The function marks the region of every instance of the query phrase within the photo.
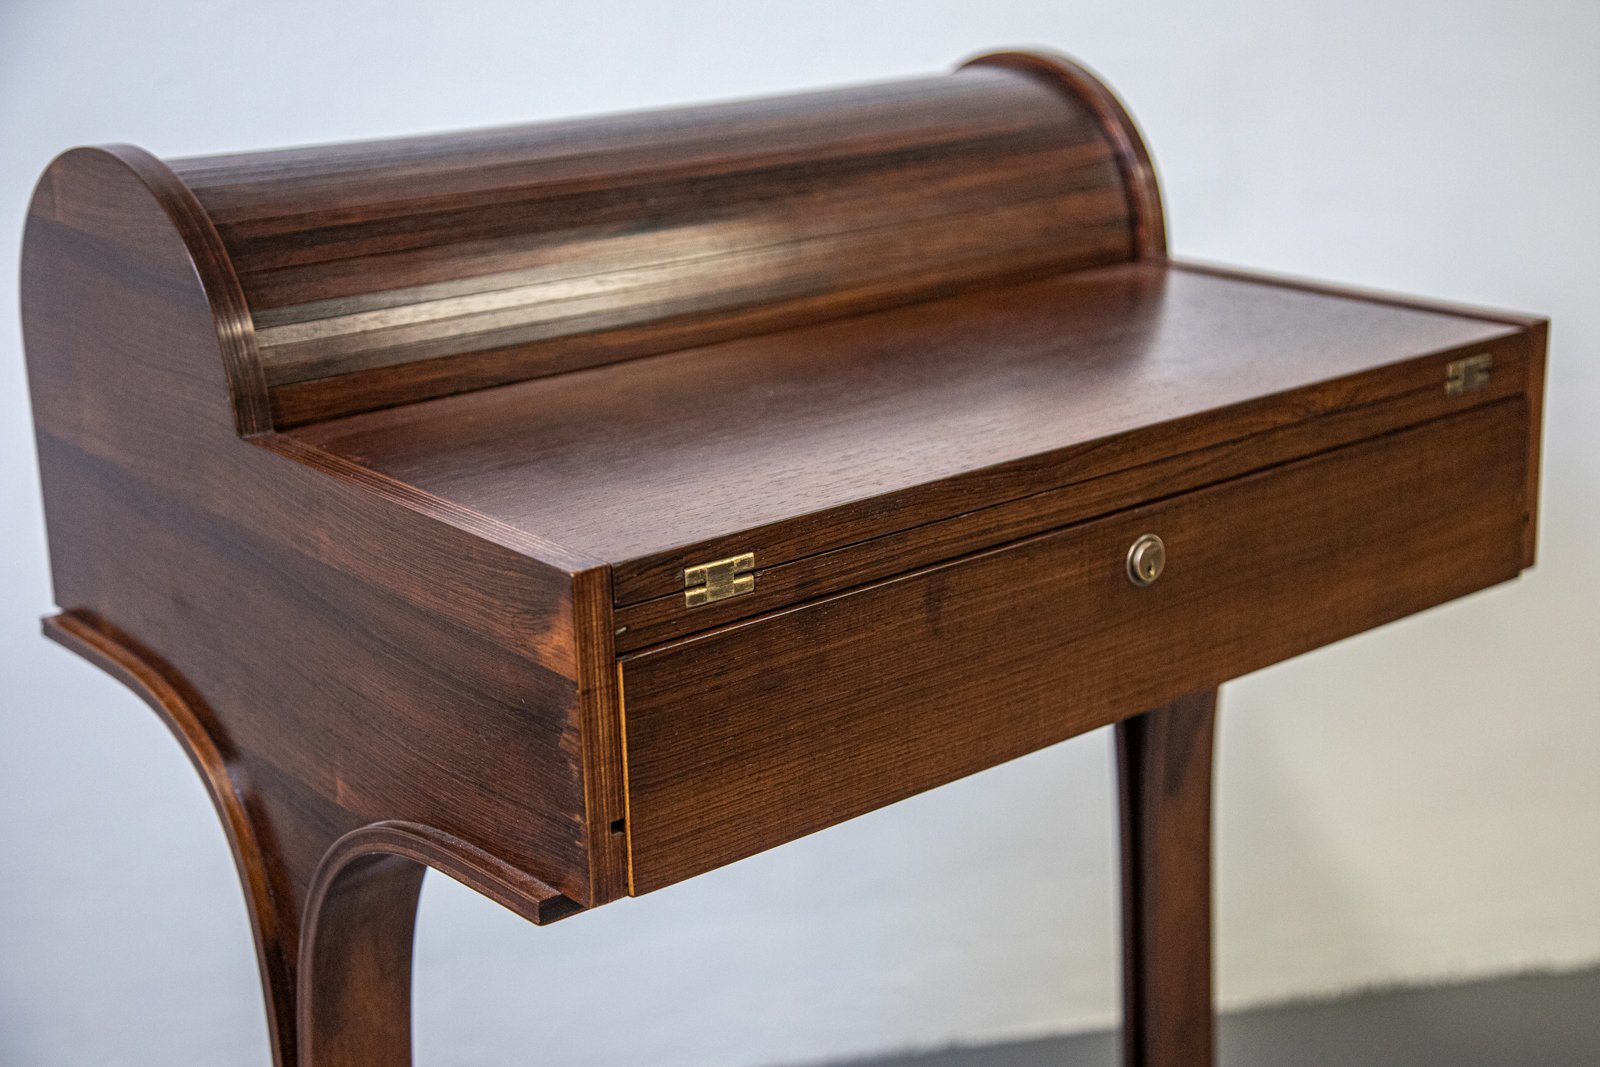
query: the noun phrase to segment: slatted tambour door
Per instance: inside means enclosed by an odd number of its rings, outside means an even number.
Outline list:
[[[275,425],[280,426],[576,368],[934,296],[976,284],[1126,259],[1134,256],[1134,224],[1116,153],[1102,122],[1070,89],[1025,71],[975,65],[949,75],[791,97],[451,135],[177,161],[173,167],[210,215],[238,275],[253,324]]]

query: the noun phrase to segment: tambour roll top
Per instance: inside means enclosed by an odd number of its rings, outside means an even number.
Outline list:
[[[731,104],[397,140],[180,160],[170,164],[214,225],[243,293],[271,425],[281,427],[941,296],[961,288],[1162,254],[1160,205],[1139,136],[1104,87],[1071,63],[1003,53],[978,60],[948,75]]]

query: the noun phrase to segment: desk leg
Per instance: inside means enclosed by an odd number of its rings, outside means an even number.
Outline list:
[[[88,617],[66,613],[44,620],[46,634],[116,676],[149,703],[170,727],[198,769],[221,816],[243,881],[261,968],[276,1067],[409,1067],[411,1046],[411,963],[416,910],[425,870],[436,869],[536,924],[554,922],[583,908],[534,875],[450,833],[428,825],[392,820],[362,823],[336,837],[328,824],[301,817],[305,797],[252,792],[210,708],[165,664],[120,633]],[[276,820],[261,821],[263,812],[276,813]],[[271,825],[274,834],[259,833],[260,825]]]
[[[1214,1026],[1211,984],[1211,773],[1216,694],[1215,690],[1185,697],[1116,725],[1122,844],[1124,991],[1124,1065],[1128,1067],[1207,1067],[1214,1062]]]
[[[420,824],[381,822],[366,825],[344,835],[327,851],[312,878],[304,908],[297,987],[298,1061],[280,1060],[280,1067],[409,1067],[411,1060],[411,974],[414,925],[421,884],[427,869],[438,870],[538,925],[573,915],[582,907],[535,877],[446,832]]]
[[[300,1067],[408,1067],[411,1063],[411,981],[415,914],[426,867],[401,856],[374,854],[352,859],[321,891],[313,895],[298,975]]]

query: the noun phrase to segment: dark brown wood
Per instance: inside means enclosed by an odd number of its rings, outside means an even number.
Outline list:
[[[1126,1067],[1209,1067],[1215,1056],[1211,937],[1212,917],[1211,790],[1216,690],[1204,691],[1122,721],[1115,728],[1120,804],[1123,904],[1123,1061]]]
[[[1076,104],[1087,107],[1101,127],[1114,152],[1128,203],[1137,258],[1160,260],[1167,255],[1165,215],[1154,166],[1145,143],[1133,119],[1120,100],[1100,78],[1076,62],[1054,54],[1009,51],[983,54],[968,61],[961,69],[984,67],[1015,71],[1037,79],[1059,91]]]
[[[283,917],[273,901],[268,866],[272,858],[257,835],[257,823],[246,807],[245,798],[235,788],[236,769],[229,764],[238,757],[219,748],[213,715],[170,667],[126,636],[80,615],[62,614],[44,619],[45,635],[88,660],[123,683],[151,707],[172,732],[199,773],[219,817],[233,853],[250,920],[263,989],[266,993],[269,1038],[276,1051],[294,1039],[292,984],[294,956],[279,925]]]
[[[295,431],[299,438],[521,528],[538,529],[569,549],[612,564],[619,605],[681,592],[684,566],[753,550],[759,569],[846,545],[875,553],[873,539],[1307,419],[1424,389],[1438,414],[1474,401],[1443,394],[1444,364],[1464,352],[1493,351],[1500,388],[1520,390],[1528,334],[1504,323],[1339,299],[1142,263],[1112,267],[504,388],[334,421]],[[879,560],[879,575],[906,569],[890,554]],[[988,519],[974,515],[973,530],[981,538]]]
[[[1522,389],[1529,410],[1529,423],[1524,567],[1532,567],[1536,561],[1538,505],[1540,497],[1542,423],[1549,324],[1546,318],[1506,310],[1485,308],[1297,277],[1277,275],[1208,263],[1187,262],[1180,265],[1186,270],[1226,278],[1267,283],[1303,291],[1346,297],[1441,314],[1465,314],[1488,321],[1504,323],[1515,327],[1522,333],[1517,346],[1527,354]]]
[[[568,370],[905,302],[1001,279],[1131,258],[1160,211],[1129,192],[1123,157],[1140,139],[1086,87],[1099,84],[1064,60],[1035,57],[1026,73],[997,57],[943,76],[765,100],[454,135],[177,161],[173,166],[215,222],[248,300],[275,423],[282,426],[358,409]]]
[[[1196,750],[1174,716],[1227,679],[1512,576],[1533,560],[1545,322],[1171,262],[1150,155],[1120,102],[1086,70],[1063,58],[1003,52],[942,76],[754,102],[472,133],[163,163],[137,148],[74,149],[49,166],[31,207],[23,250],[23,318],[57,606],[46,632],[139,690],[189,751],[225,823],[247,895],[279,1067],[408,1061],[410,948],[421,872],[440,869],[536,923],[644,892],[1147,708],[1132,767],[1138,997],[1129,1021],[1139,1047],[1197,1046],[1198,1006],[1172,989],[1209,935],[1193,911],[1194,857],[1169,842],[1203,810],[1195,767],[1175,785],[1144,770]],[[752,551],[754,591],[703,607],[684,603],[688,567]],[[1123,573],[1129,542],[1148,531],[1167,538],[1170,573],[1140,590]],[[1493,362],[1481,389],[1448,392],[1449,365],[1468,356]]]
[[[1511,400],[1312,458],[733,625],[623,658],[632,892],[652,890],[1091,729],[1507,578],[1521,570],[1525,407]],[[1135,588],[1123,571],[1130,544],[1149,531],[1166,540],[1168,571],[1151,588]]]
[[[307,947],[300,972],[300,1061],[320,1067],[364,1067],[381,1063],[406,1064],[411,1063],[411,964],[416,910],[425,867],[391,855],[372,854],[349,861],[312,912],[306,929]]]
[[[1523,568],[1532,568],[1537,558],[1539,504],[1541,491],[1541,459],[1546,357],[1548,342],[1548,322],[1542,319],[1530,322],[1528,346],[1530,355],[1523,398],[1528,412],[1527,452],[1525,469],[1526,487],[1524,501]]]
[[[345,835],[330,849],[316,871],[305,905],[306,922],[301,937],[297,997],[300,1062],[323,1067],[410,1063],[410,1014],[411,968],[416,908],[424,872],[431,867],[457,878],[533,922],[546,923],[570,915],[578,906],[553,888],[467,842],[428,827],[390,821],[371,824]]]
[[[1108,514],[1129,502],[1199,488],[1413,425],[1463,407],[1521,396],[1520,362],[1513,347],[1489,386],[1467,403],[1445,397],[1436,384],[1448,357],[1429,358],[1414,374],[1423,384],[1386,399],[1375,399],[1241,437],[1207,445],[1054,489],[1015,499],[758,570],[754,594],[686,611],[681,592],[616,607],[618,651],[636,651],[699,630],[856,586],[907,569],[930,565],[1036,532]],[[1113,456],[1085,456],[1085,466],[1111,465]]]
[[[620,792],[592,788],[585,764],[601,762],[616,710],[596,702],[570,626],[575,596],[594,613],[592,565],[413,488],[309,460],[301,447],[270,435],[241,440],[236,430],[215,299],[197,280],[195,261],[170,218],[186,210],[163,182],[149,183],[160,165],[134,152],[79,151],[61,157],[43,181],[25,239],[23,312],[57,601],[76,630],[133,662],[158,649],[161,665],[146,668],[204,709],[206,744],[224,757],[212,791],[236,799],[259,856],[234,843],[241,867],[262,868],[249,887],[279,1062],[294,1063],[294,995],[303,913],[316,868],[335,840],[369,822],[399,819],[443,832],[536,875],[564,899],[591,907],[625,892],[620,841],[609,826],[623,815]]]

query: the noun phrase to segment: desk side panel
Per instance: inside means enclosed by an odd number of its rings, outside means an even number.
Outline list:
[[[588,826],[615,816],[586,805],[583,708],[573,604],[573,561],[535,559],[529,547],[501,543],[426,496],[353,482],[274,448],[274,437],[236,437],[211,305],[195,266],[170,221],[173,202],[112,154],[84,149],[57,160],[40,185],[24,248],[24,321],[56,598],[60,607],[126,638],[157,660],[202,702],[271,856],[271,881],[292,947],[298,906],[322,852],[340,834],[374,821],[399,819],[444,830],[523,869],[583,905],[618,893],[596,878]]]

